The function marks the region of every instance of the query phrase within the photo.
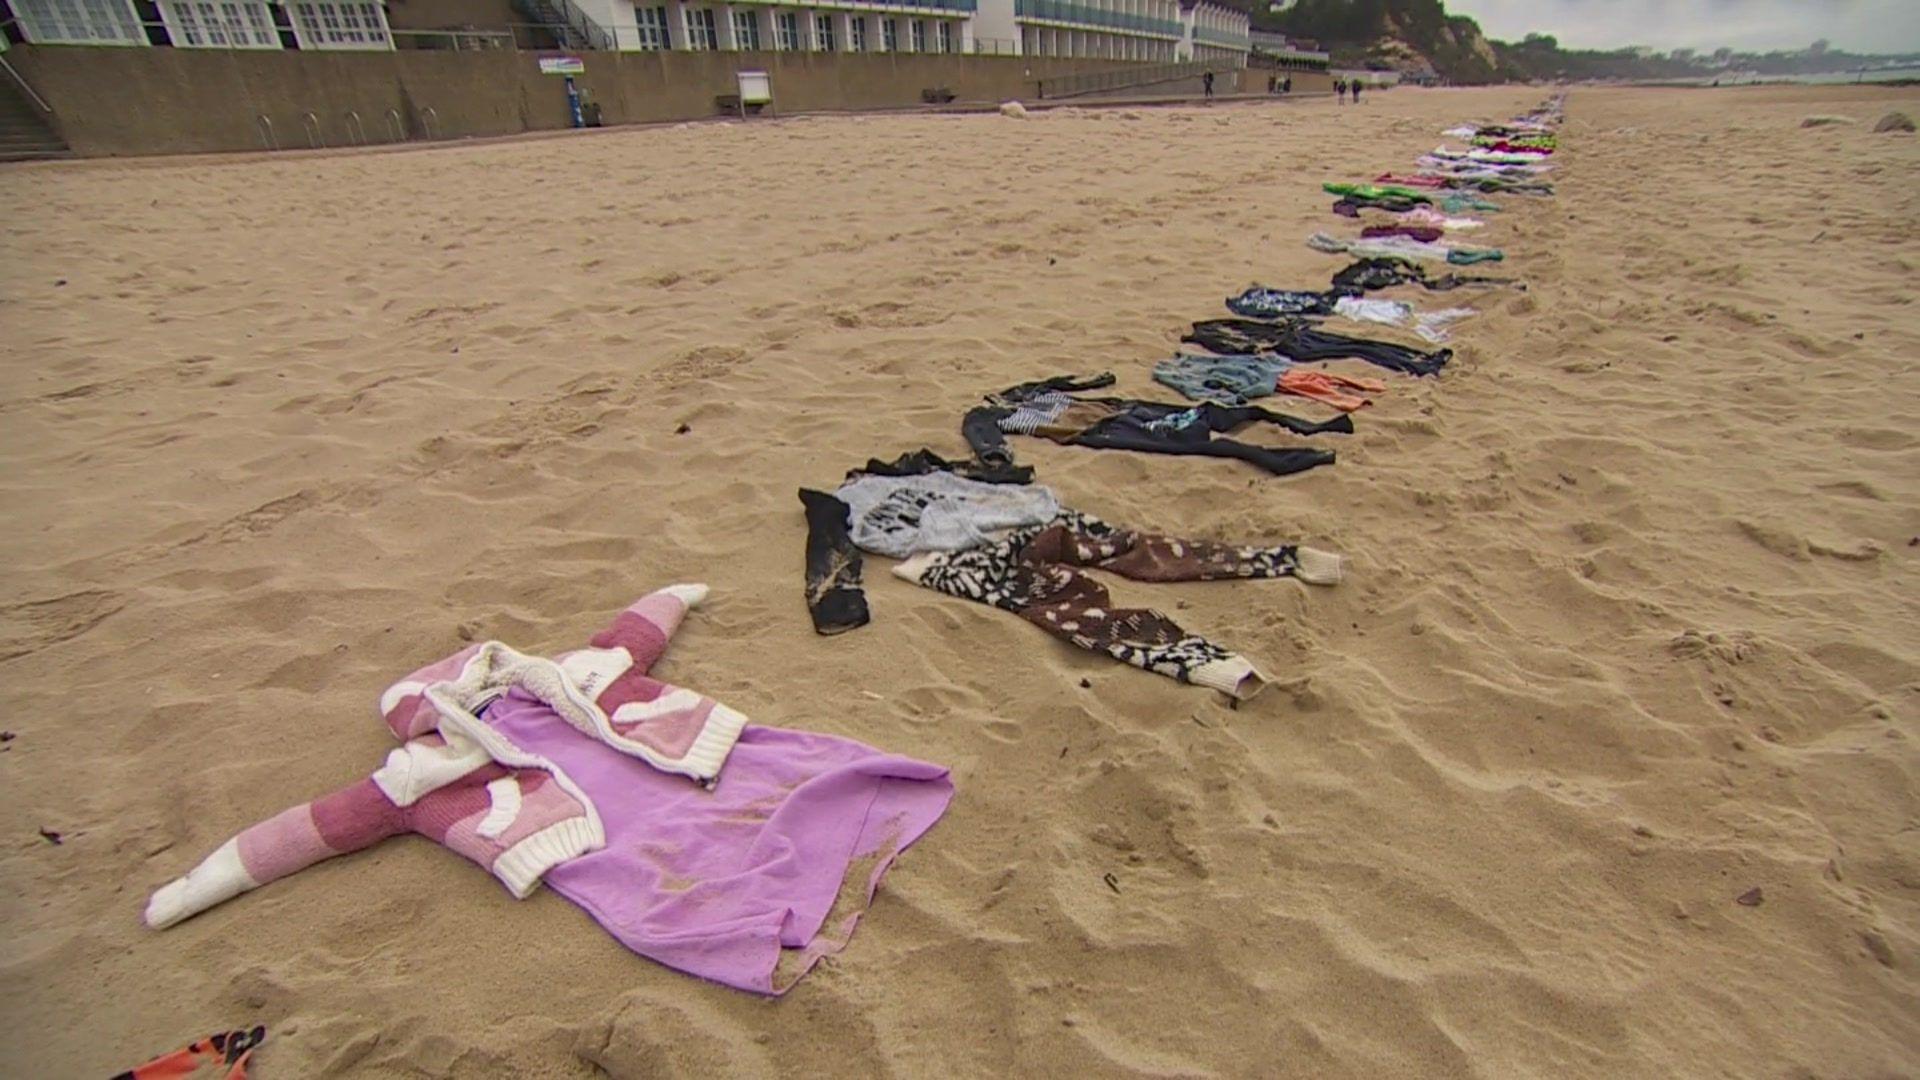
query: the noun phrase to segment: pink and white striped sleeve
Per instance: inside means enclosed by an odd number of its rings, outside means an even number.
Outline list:
[[[634,673],[643,674],[649,671],[665,651],[668,642],[681,623],[687,611],[701,603],[709,593],[705,584],[679,584],[666,587],[644,596],[618,615],[611,626],[593,637],[591,645],[599,649],[625,648],[632,656]]]
[[[192,871],[155,891],[145,910],[145,923],[155,929],[165,928],[251,889],[331,857],[358,850],[408,829],[407,812],[390,801],[372,779],[363,779],[323,797],[289,809],[251,827],[225,843]]]

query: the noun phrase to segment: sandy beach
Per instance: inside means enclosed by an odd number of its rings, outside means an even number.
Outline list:
[[[1346,583],[1110,584],[1255,658],[1276,685],[1245,705],[1066,646],[1009,614],[919,588],[868,562],[869,627],[820,638],[803,603],[801,487],[832,487],[849,467],[923,446],[957,457],[960,415],[990,390],[1054,374],[1114,370],[1124,394],[1168,398],[1148,369],[1245,284],[1319,289],[1346,261],[1303,246],[1311,231],[1353,232],[1318,185],[1405,170],[1454,121],[1511,116],[1547,89],[1376,92],[1356,109],[1327,101],[984,115],[843,116],[621,130],[400,152],[59,163],[0,169],[0,493],[5,505],[0,772],[0,1056],[13,1076],[105,1076],[211,1031],[267,1024],[259,1077],[1058,1076],[1898,1077],[1920,1068],[1920,143],[1871,129],[1892,108],[1920,116],[1920,88],[1573,89],[1553,199],[1507,198],[1481,234],[1529,289],[1383,296],[1475,307],[1440,378],[1394,377],[1328,468],[1272,479],[1241,463],[1017,443],[1065,504],[1122,524],[1224,540],[1298,540],[1349,558]],[[777,1001],[705,983],[634,955],[549,891],[518,902],[474,865],[417,836],[323,863],[160,933],[141,926],[145,898],[244,826],[365,774],[393,744],[372,706],[388,683],[477,639],[571,648],[642,592],[682,580],[711,585],[661,669],[769,725],[832,733],[951,767],[958,794],[945,818],[895,865],[850,945]],[[1858,121],[1802,130],[1811,113]]]

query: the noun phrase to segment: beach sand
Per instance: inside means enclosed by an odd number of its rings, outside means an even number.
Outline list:
[[[258,1076],[1907,1076],[1920,1069],[1920,250],[1920,142],[1869,130],[1891,107],[1920,112],[1920,89],[1783,87],[1716,91],[1574,89],[1556,200],[1512,199],[1484,233],[1531,289],[1411,297],[1478,307],[1443,378],[1393,381],[1330,468],[1273,480],[1241,464],[1016,443],[1067,504],[1123,524],[1223,539],[1298,539],[1351,557],[1348,583],[1114,584],[1257,660],[1277,685],[1246,706],[1064,646],[1008,614],[915,588],[869,560],[870,627],[818,638],[803,607],[801,486],[831,486],[849,466],[921,446],[959,453],[958,417],[987,390],[1054,373],[1112,369],[1137,394],[1180,330],[1249,282],[1317,288],[1344,262],[1301,245],[1313,229],[1351,233],[1317,185],[1409,167],[1451,121],[1504,117],[1544,99],[1545,88],[1371,93],[1366,101],[959,116],[857,116],[627,130],[403,152],[64,164],[2,170],[0,408],[6,742],[0,749],[0,1059],[13,1076],[102,1076],[214,1030],[267,1024]],[[712,584],[662,669],[768,724],[827,731],[952,766],[959,794],[948,817],[897,864],[849,947],[777,1002],[705,984],[630,954],[555,894],[518,901],[464,859],[414,836],[314,867],[162,933],[140,926],[144,898],[245,825],[367,773],[391,745],[371,706],[388,682],[475,639],[571,648],[637,594],[676,580]],[[1861,122],[1802,131],[1812,112]]]

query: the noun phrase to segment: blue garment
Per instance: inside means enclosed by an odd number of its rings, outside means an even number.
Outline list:
[[[1157,419],[1146,421],[1143,425],[1144,429],[1151,432],[1162,433],[1180,432],[1195,424],[1202,422],[1200,411],[1195,408],[1166,415]]]
[[[1503,252],[1498,249],[1470,248],[1455,248],[1448,253],[1447,260],[1452,265],[1471,265],[1486,261],[1503,261]]]
[[[1232,406],[1246,405],[1250,399],[1276,394],[1278,378],[1294,364],[1284,358],[1249,355],[1202,355],[1180,354],[1156,365],[1152,373],[1155,380],[1178,391],[1190,399]]]
[[[1236,315],[1252,318],[1279,318],[1312,315],[1328,315],[1332,313],[1333,299],[1322,293],[1293,290],[1275,290],[1254,284],[1237,296],[1226,299],[1226,306]]]

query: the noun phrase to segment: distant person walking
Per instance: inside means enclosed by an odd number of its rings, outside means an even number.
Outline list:
[[[1344,105],[1347,85],[1344,79],[1335,78],[1334,87],[1339,103]]]
[[[1351,85],[1351,92],[1354,105],[1359,104],[1362,85],[1361,81],[1355,79]]]
[[[1214,95],[1214,73],[1210,71],[1206,71],[1203,75],[1203,82],[1204,96],[1211,99]]]
[[[1282,94],[1290,94],[1291,90],[1291,77],[1287,76],[1282,80],[1281,89]]]

